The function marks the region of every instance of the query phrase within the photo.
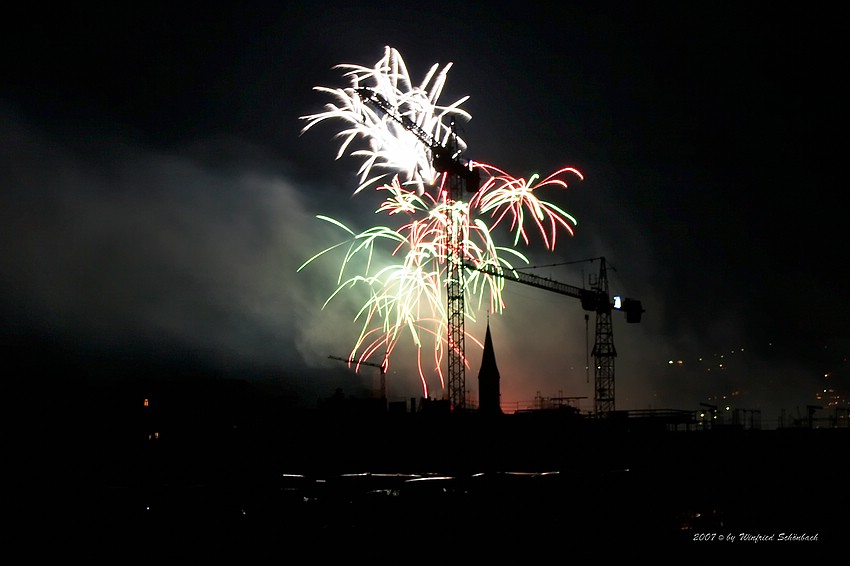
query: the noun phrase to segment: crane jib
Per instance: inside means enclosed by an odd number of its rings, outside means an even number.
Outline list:
[[[550,279],[512,270],[497,269],[492,266],[479,266],[466,262],[465,266],[469,269],[479,271],[495,277],[498,277],[579,299],[584,310],[600,313],[609,313],[614,308],[625,311],[627,322],[632,323],[640,322],[643,309],[640,301],[632,299],[624,299],[621,308],[615,307],[608,294],[599,290],[582,288]]]
[[[383,111],[392,119],[400,124],[406,129],[412,133],[431,151],[432,163],[436,171],[452,175],[456,175],[464,180],[464,187],[467,192],[473,192],[477,191],[481,183],[480,171],[472,166],[471,162],[460,159],[456,153],[436,141],[431,135],[416,124],[406,116],[402,114],[380,94],[366,87],[355,89],[359,97],[366,103],[373,104]]]

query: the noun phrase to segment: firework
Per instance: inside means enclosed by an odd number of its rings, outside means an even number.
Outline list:
[[[472,117],[460,107],[467,97],[445,106],[437,104],[451,65],[433,65],[422,82],[415,86],[399,53],[388,47],[376,66],[339,65],[351,86],[344,88],[315,87],[317,91],[333,96],[336,102],[327,104],[323,112],[305,116],[305,131],[326,120],[341,121],[345,126],[336,136],[342,139],[337,158],[347,154],[362,160],[355,194],[370,188],[380,196],[376,211],[396,223],[392,225],[378,225],[358,233],[326,215],[319,218],[336,226],[347,235],[344,240],[312,256],[299,267],[299,271],[326,254],[337,250],[343,255],[335,289],[324,304],[354,285],[368,288],[368,298],[354,318],[362,327],[349,358],[361,361],[379,355],[386,369],[400,340],[407,335],[416,347],[424,397],[430,396],[427,376],[432,368],[439,377],[440,388],[446,387],[441,367],[447,343],[446,284],[453,252],[459,249],[464,272],[464,316],[473,322],[477,311],[486,307],[489,312],[501,312],[505,305],[502,294],[504,279],[491,274],[514,269],[514,263],[529,263],[517,245],[531,245],[529,225],[535,227],[545,247],[554,249],[559,229],[572,234],[576,219],[552,202],[539,199],[536,192],[545,188],[567,188],[567,177],[583,178],[578,170],[567,166],[542,179],[535,175],[528,179],[518,179],[489,164],[471,161],[465,163],[466,169],[477,172],[482,181],[466,199],[449,200],[446,185],[448,175],[434,168],[440,150],[450,145],[460,155],[467,147],[463,140],[453,135],[450,120]],[[514,246],[498,246],[493,237],[493,230],[508,222]],[[427,369],[422,358],[424,352],[431,351],[434,365]],[[354,146],[359,137],[367,147]],[[483,347],[476,337],[467,335],[472,341]],[[377,111],[367,100],[377,104]]]
[[[404,184],[422,194],[426,186],[434,183],[438,175],[433,166],[429,147],[407,124],[412,124],[417,132],[422,132],[436,145],[445,145],[452,135],[451,127],[443,120],[458,118],[471,119],[470,115],[459,107],[469,98],[464,97],[447,106],[437,104],[451,65],[433,65],[419,86],[413,84],[401,55],[394,49],[387,47],[384,56],[371,68],[358,65],[346,64],[338,65],[352,85],[346,88],[315,87],[315,90],[331,96],[336,101],[326,104],[324,112],[300,117],[306,122],[303,132],[326,120],[342,121],[348,126],[335,135],[342,140],[336,158],[341,158],[359,137],[367,142],[367,147],[352,150],[351,155],[363,159],[359,172],[360,184],[355,193],[380,182],[396,172],[405,174]],[[363,100],[362,93],[364,89],[377,94],[390,107],[394,109],[394,115],[377,111]],[[463,150],[467,145],[458,137],[459,149]]]
[[[539,231],[547,248],[552,251],[555,247],[558,228],[563,228],[572,236],[576,219],[553,203],[540,200],[534,192],[549,185],[567,188],[566,175],[570,174],[584,179],[579,171],[571,167],[565,167],[537,182],[539,175],[535,174],[528,180],[514,178],[495,167],[484,164],[476,164],[488,174],[489,178],[473,196],[470,201],[471,206],[477,208],[481,214],[490,214],[494,220],[490,228],[494,228],[506,218],[510,217],[510,229],[515,232],[514,246],[518,244],[521,238],[526,245],[530,242],[525,227],[525,219],[528,214]]]

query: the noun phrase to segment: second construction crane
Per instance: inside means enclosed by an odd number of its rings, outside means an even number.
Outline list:
[[[489,266],[469,266],[469,268],[512,281],[553,292],[581,300],[583,310],[596,312],[595,342],[591,354],[594,361],[594,411],[596,415],[605,415],[615,410],[615,366],[616,350],[614,346],[612,312],[617,309],[624,312],[628,323],[639,323],[644,310],[640,301],[631,298],[611,297],[609,293],[606,259],[600,256],[586,261],[599,261],[600,266],[598,278],[591,282],[590,288],[579,287],[518,271],[502,270]]]

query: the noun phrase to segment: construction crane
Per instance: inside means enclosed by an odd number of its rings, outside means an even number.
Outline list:
[[[598,416],[607,414],[615,410],[615,366],[616,350],[614,346],[613,333],[612,311],[617,310],[624,311],[627,323],[639,323],[644,311],[641,301],[617,296],[612,298],[609,294],[606,259],[600,256],[586,261],[600,261],[600,270],[597,279],[591,282],[590,288],[579,287],[518,271],[500,269],[491,265],[477,266],[467,263],[467,267],[487,274],[575,298],[580,300],[584,310],[596,312],[595,342],[591,354],[594,359],[594,412]]]
[[[380,395],[381,399],[385,400],[387,399],[386,388],[386,364],[379,364],[366,361],[358,361],[352,358],[346,358],[330,355],[329,358],[348,363],[350,365],[365,365],[377,368],[380,370]]]
[[[596,336],[592,353],[595,363],[595,413],[599,415],[615,411],[614,372],[614,359],[616,355],[613,340],[612,310],[623,310],[629,323],[639,322],[643,311],[640,301],[609,296],[606,262],[604,258],[593,258],[600,261],[599,276],[589,289],[574,286],[516,271],[507,271],[491,266],[477,266],[463,261],[464,256],[457,218],[450,218],[447,224],[449,248],[447,256],[447,330],[448,356],[447,381],[448,401],[453,412],[466,409],[464,303],[464,273],[466,269],[476,270],[495,276],[580,299],[584,310],[596,312]],[[461,159],[453,122],[451,135],[443,145],[408,117],[403,114],[379,93],[369,88],[358,88],[357,92],[362,101],[379,109],[414,135],[430,150],[434,169],[447,175],[448,187],[446,198],[449,204],[460,199],[464,191],[475,192],[480,184],[480,172],[472,167],[470,162]],[[449,211],[454,211],[456,207],[448,206]]]
[[[379,93],[369,88],[360,88],[356,91],[363,102],[375,106],[412,133],[430,150],[434,169],[447,176],[446,200],[452,216],[447,223],[447,240],[448,244],[446,281],[447,291],[447,385],[448,401],[452,411],[466,410],[465,359],[465,315],[464,294],[465,290],[461,224],[454,216],[456,209],[452,204],[460,199],[464,191],[475,192],[480,182],[480,171],[472,168],[470,163],[461,159],[454,122],[450,125],[453,133],[443,145],[397,109]]]

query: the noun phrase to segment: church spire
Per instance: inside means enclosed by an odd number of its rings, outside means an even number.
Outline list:
[[[496,361],[488,316],[488,320],[481,365],[478,376],[479,384],[479,412],[489,414],[501,414],[500,397],[500,376]]]

